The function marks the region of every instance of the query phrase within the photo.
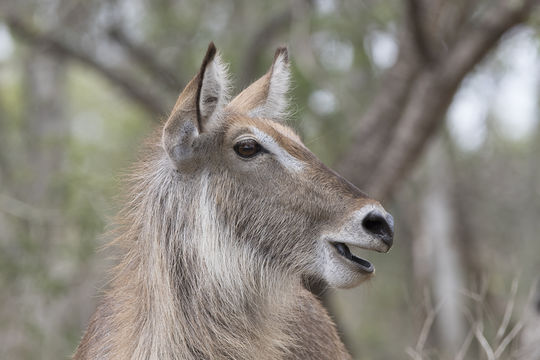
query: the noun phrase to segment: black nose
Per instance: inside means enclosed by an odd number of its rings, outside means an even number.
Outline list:
[[[385,217],[379,210],[373,210],[365,216],[362,222],[362,226],[369,232],[373,234],[382,240],[386,244],[391,247],[393,243],[394,227],[394,223],[393,218],[389,213]]]

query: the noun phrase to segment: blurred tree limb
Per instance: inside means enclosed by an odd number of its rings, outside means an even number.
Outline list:
[[[254,81],[257,74],[257,60],[275,37],[292,24],[293,20],[299,20],[298,17],[309,16],[313,1],[311,0],[300,0],[294,1],[290,7],[270,17],[250,39],[246,50],[243,56],[242,73],[241,72],[240,85],[243,87]]]
[[[358,123],[351,148],[338,164],[338,169],[354,182],[376,198],[387,198],[414,164],[431,137],[441,125],[446,111],[463,79],[486,55],[509,29],[526,21],[538,0],[505,1],[501,0],[482,11],[478,9],[482,4],[461,0],[406,0],[403,23],[404,31],[399,33],[399,56],[394,66],[387,71],[371,104]],[[6,20],[12,31],[28,42],[43,45],[49,50],[93,68],[156,118],[167,113],[167,106],[161,97],[149,91],[146,86],[129,76],[114,69],[88,54],[51,35],[36,31],[16,17],[10,17]],[[256,60],[269,42],[296,18],[296,9],[292,6],[270,18],[250,40],[244,56],[245,61],[241,84],[245,83],[254,76]],[[147,50],[136,44],[117,28],[112,28],[109,34],[138,64],[154,76],[159,83],[170,90],[181,88],[181,79],[176,78],[173,71],[158,63]],[[306,0],[298,3],[309,9],[312,1]],[[300,11],[306,16],[310,11]]]
[[[469,1],[436,1],[434,5],[427,0],[408,0],[404,23],[405,30],[400,35],[399,41],[400,53],[394,66],[388,70],[372,103],[361,119],[353,139],[352,147],[337,165],[340,171],[375,198],[387,198],[412,167],[433,134],[441,125],[448,106],[464,78],[496,45],[503,35],[513,27],[526,21],[539,0],[507,1],[501,0],[487,8],[480,16],[473,15],[482,12],[472,9]],[[446,25],[430,22],[435,6],[440,13],[447,11],[452,15]],[[468,22],[459,18],[465,9],[468,13]],[[453,37],[451,32],[459,35]]]
[[[243,58],[244,60],[242,69],[243,69],[240,81],[242,86],[247,86],[252,81],[256,75],[257,68],[256,67],[257,61],[255,61],[267,47],[267,46],[278,33],[289,26],[291,23],[293,18],[292,9],[289,8],[271,17],[269,21],[264,24],[258,32],[256,32],[249,42]]]
[[[42,46],[48,50],[56,54],[79,62],[91,68],[99,73],[106,79],[114,85],[118,86],[124,93],[127,96],[133,100],[148,112],[152,114],[152,118],[157,119],[168,112],[168,107],[160,97],[148,91],[146,87],[138,82],[133,78],[114,69],[81,50],[49,34],[41,33],[33,28],[17,17],[11,16],[6,18],[7,23],[12,32],[31,44]]]
[[[174,93],[180,92],[187,82],[179,78],[174,70],[169,68],[163,64],[158,62],[155,55],[151,53],[151,51],[136,43],[118,26],[113,26],[108,31],[108,35],[130,55],[139,65],[147,70],[154,78],[158,80],[170,90]]]
[[[50,208],[46,209],[41,209],[17,199],[14,198],[4,193],[0,193],[0,211],[14,216],[38,223],[59,221],[61,217],[59,212]]]

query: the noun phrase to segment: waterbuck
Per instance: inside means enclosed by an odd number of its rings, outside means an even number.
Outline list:
[[[353,287],[374,274],[374,268],[370,262],[352,254],[349,247],[387,252],[393,242],[393,219],[377,201],[371,199],[322,163],[305,147],[294,131],[280,122],[285,116],[290,76],[287,49],[279,48],[269,71],[228,103],[226,69],[211,42],[198,73],[181,93],[158,139],[152,142],[149,153],[136,169],[131,179],[130,199],[120,217],[120,234],[114,242],[124,250],[120,262],[113,272],[114,277],[75,354],[74,359],[346,359],[350,358],[336,331],[334,324],[317,298],[305,288],[306,279],[341,288]]]

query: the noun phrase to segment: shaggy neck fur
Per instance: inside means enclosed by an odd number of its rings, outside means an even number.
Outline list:
[[[214,197],[206,173],[195,180],[182,179],[182,175],[172,168],[164,155],[145,161],[132,179],[131,197],[122,215],[121,234],[114,242],[126,251],[114,272],[115,276],[102,304],[94,316],[74,359],[281,359],[286,358],[343,359],[349,358],[337,335],[333,324],[318,301],[287,273],[255,255],[235,241],[233,231],[225,226],[216,212]]]

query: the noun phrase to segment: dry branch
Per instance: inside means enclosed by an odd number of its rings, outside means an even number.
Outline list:
[[[485,337],[483,333],[483,327],[482,323],[475,325],[475,329],[474,333],[477,340],[484,352],[488,360],[496,360],[496,358],[493,350],[487,339]]]
[[[482,288],[479,295],[468,289],[461,291],[461,295],[475,301],[473,305],[476,309],[473,314],[468,308],[464,308],[464,314],[470,324],[469,330],[459,350],[453,359],[460,360],[466,359],[474,339],[486,359],[496,360],[503,359],[505,352],[509,346],[515,340],[525,327],[527,316],[525,308],[520,315],[517,322],[504,337],[508,323],[508,319],[512,316],[517,295],[518,281],[516,277],[513,281],[506,309],[501,320],[503,330],[499,330],[495,336],[489,336],[490,332],[485,330],[485,321],[484,316],[487,309],[486,294],[487,296],[487,285],[482,283]],[[425,358],[425,354],[433,349],[425,349],[426,341],[432,329],[432,325],[441,305],[439,303],[438,308],[434,308],[430,300],[429,293],[426,289],[425,296],[426,317],[419,334],[417,343],[415,347],[407,347],[406,352],[412,359],[419,360]],[[529,294],[529,302],[532,298],[532,293],[534,293],[534,285]]]
[[[471,327],[468,332],[462,345],[454,360],[461,360],[465,359],[465,357],[468,351],[474,337],[474,329],[475,328]]]
[[[509,325],[511,316],[513,312],[515,303],[516,296],[519,284],[519,280],[517,276],[513,281],[511,286],[510,295],[507,305],[505,309],[504,315],[498,330],[497,330],[495,342],[500,343],[504,336]]]
[[[111,68],[83,51],[72,46],[48,34],[40,33],[16,17],[9,17],[6,19],[8,25],[13,32],[26,41],[32,44],[43,47],[49,51],[59,55],[81,63],[91,68],[99,73],[107,80],[121,89],[125,95],[141,106],[157,120],[159,116],[166,114],[168,108],[159,97],[148,91],[144,85],[140,84],[134,79],[120,72],[116,69]]]

